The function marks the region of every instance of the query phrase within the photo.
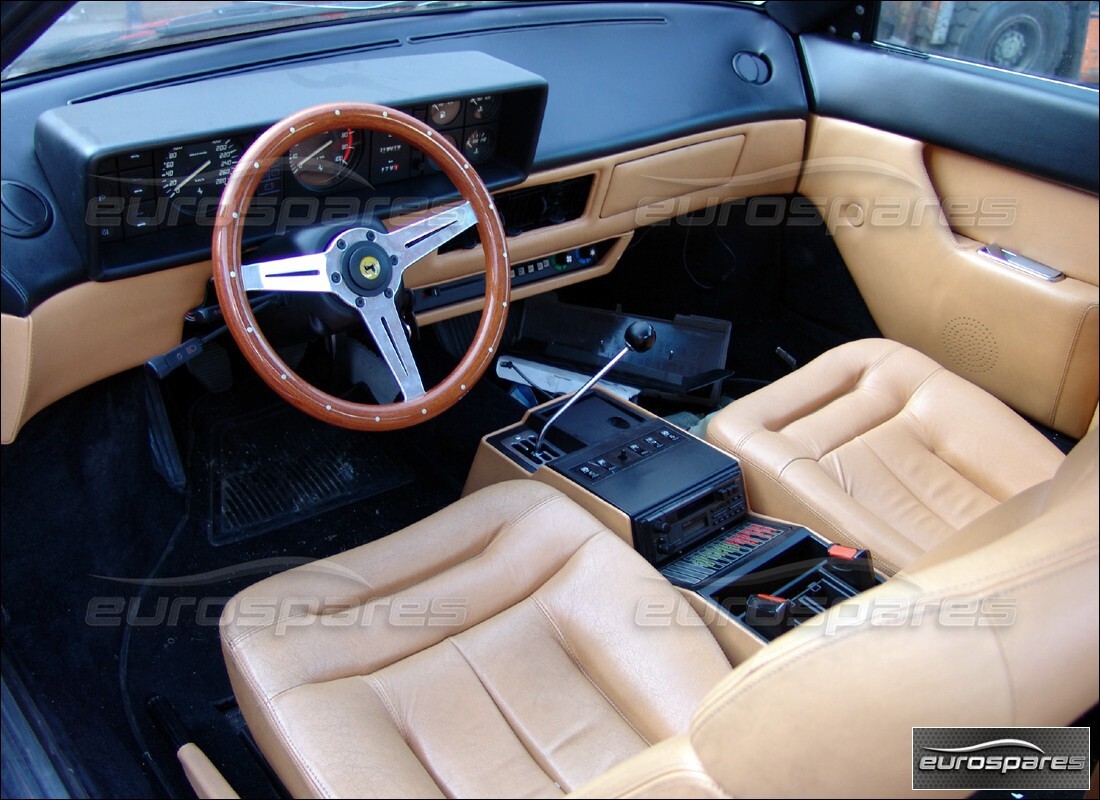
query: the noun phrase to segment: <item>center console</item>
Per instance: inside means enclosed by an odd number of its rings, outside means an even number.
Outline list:
[[[548,427],[567,399],[559,399],[529,411],[519,423],[484,437],[466,485],[466,494],[498,481],[527,477],[555,486],[587,509],[630,544],[688,597],[694,606],[729,625],[730,621],[758,647],[833,605],[883,581],[867,552],[834,544],[801,526],[751,514],[738,461],[728,454],[611,393],[598,389],[578,399]]]

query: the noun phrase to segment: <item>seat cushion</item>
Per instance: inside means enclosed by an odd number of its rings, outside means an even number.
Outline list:
[[[419,523],[383,539],[264,580],[232,599],[222,616],[222,645],[236,696],[260,748],[294,796],[558,796],[658,741],[686,731],[698,701],[731,669],[717,644],[680,594],[625,543],[563,494],[533,481],[515,481],[485,488]]]
[[[1013,495],[1052,477],[1064,457],[1055,446],[1002,402],[913,349],[889,340],[867,339],[836,347],[788,376],[726,407],[709,422],[706,437],[741,460],[751,507],[758,512],[800,522],[839,542],[871,549],[880,566],[891,573]]]

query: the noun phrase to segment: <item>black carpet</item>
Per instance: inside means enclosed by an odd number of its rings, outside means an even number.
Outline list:
[[[288,526],[301,520],[402,487],[414,481],[415,472],[389,452],[387,439],[343,430],[302,415],[283,403],[266,410],[239,417],[218,420],[210,431],[208,471],[197,479],[205,481],[197,496],[206,500],[203,511],[208,541],[215,546],[229,544]]]
[[[278,788],[252,753],[222,662],[216,624],[224,603],[234,593],[267,575],[371,541],[427,516],[458,497],[481,435],[518,420],[521,409],[487,379],[450,411],[414,430],[364,435],[325,426],[287,406],[256,381],[223,395],[205,395],[188,411],[181,448],[189,482],[184,496],[173,493],[154,471],[149,453],[143,377],[136,370],[84,390],[41,412],[3,453],[3,650],[15,663],[53,731],[71,748],[93,794],[109,796],[191,795],[170,746],[143,710],[147,697],[159,693],[170,701],[195,739],[244,796],[278,796]]]

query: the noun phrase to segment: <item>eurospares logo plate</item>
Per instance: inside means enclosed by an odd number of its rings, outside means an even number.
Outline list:
[[[1020,790],[1088,790],[1090,781],[1090,729],[1086,727],[1052,728],[913,728],[913,788],[965,790],[997,789]]]

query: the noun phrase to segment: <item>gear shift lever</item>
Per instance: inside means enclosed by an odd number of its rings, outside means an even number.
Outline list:
[[[542,447],[545,435],[555,422],[573,405],[599,382],[627,353],[632,351],[641,353],[649,350],[656,341],[656,332],[652,325],[646,322],[636,321],[628,327],[624,336],[625,346],[601,369],[594,375],[559,408],[543,426],[536,442],[534,452],[539,453]]]

